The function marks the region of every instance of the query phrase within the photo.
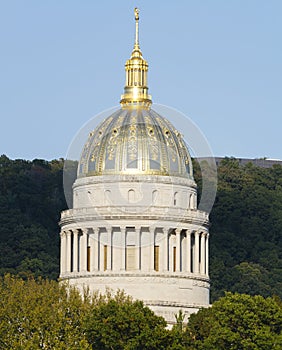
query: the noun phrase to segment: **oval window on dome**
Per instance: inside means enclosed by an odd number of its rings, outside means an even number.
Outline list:
[[[155,189],[152,193],[152,204],[156,204],[157,203],[158,195],[158,191],[156,190]]]
[[[130,189],[128,192],[128,202],[131,203],[135,202],[136,199],[135,192],[133,189]]]

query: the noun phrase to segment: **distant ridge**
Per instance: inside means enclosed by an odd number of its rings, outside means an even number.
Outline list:
[[[282,166],[282,160],[277,159],[257,158],[249,159],[251,158],[245,158],[227,157],[214,157],[215,161],[217,166],[219,166],[221,162],[222,161],[226,159],[235,159],[238,161],[239,165],[242,165],[243,166],[249,163],[251,163],[257,166],[264,168],[271,168],[272,166],[277,164]],[[198,161],[207,160],[207,161],[212,158],[210,157],[201,157],[197,158]]]

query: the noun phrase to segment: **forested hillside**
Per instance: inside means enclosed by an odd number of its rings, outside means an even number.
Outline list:
[[[62,186],[63,160],[57,160],[49,162],[42,160],[27,161],[23,160],[11,160],[4,156],[0,156],[0,275],[7,272],[14,273],[18,273],[22,276],[32,273],[53,279],[58,278],[59,268],[59,231],[58,222],[61,210],[66,207]]]
[[[275,294],[282,296],[282,167],[277,165],[270,169],[260,168],[251,164],[241,167],[235,159],[227,159],[221,162],[218,171],[218,190],[215,204],[211,214],[210,243],[210,273],[212,285],[212,300],[218,299],[225,290],[267,296]],[[53,279],[57,279],[59,272],[59,230],[58,223],[60,215],[60,211],[66,208],[62,184],[63,160],[56,160],[49,162],[42,160],[27,161],[23,160],[11,160],[4,156],[0,156],[0,275],[9,272],[19,274],[24,277],[30,273]],[[197,170],[195,174],[196,180],[200,181]]]
[[[210,268],[211,272],[212,300],[217,299],[225,290],[253,295],[258,294],[265,296],[276,294],[282,296],[282,169],[281,165],[275,165],[271,168],[263,168],[257,167],[250,163],[243,167],[238,165],[237,159],[227,159],[222,161],[218,169],[218,188],[216,200],[210,217],[211,223]]]

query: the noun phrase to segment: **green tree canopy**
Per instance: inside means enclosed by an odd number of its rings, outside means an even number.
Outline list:
[[[282,349],[282,312],[281,301],[275,298],[258,296],[252,296],[244,294],[238,294],[226,293],[225,297],[221,298],[213,304],[211,308],[202,309],[196,314],[191,315],[186,331],[190,346],[189,349],[210,350],[278,350]]]
[[[148,307],[144,306],[142,301],[134,301],[122,292],[119,292],[114,298],[109,294],[104,300],[100,299],[93,309],[86,321],[86,336],[93,349],[102,350],[140,350],[144,349],[153,350],[167,349],[172,341],[169,331],[166,328],[166,323],[164,319],[155,315]]]
[[[19,350],[51,349],[62,350],[76,349],[81,350],[91,349],[82,331],[83,327],[83,322],[85,315],[90,308],[90,303],[88,299],[83,300],[77,290],[61,285],[54,281],[28,279],[25,281],[20,278],[7,275],[0,279],[0,349]]]
[[[144,306],[141,301],[134,301],[122,292],[112,295],[109,291],[105,296],[98,293],[92,295],[86,290],[82,296],[77,289],[52,281],[29,278],[25,280],[9,275],[0,278],[0,350],[35,350],[40,349],[55,350],[62,350],[111,349],[115,350],[124,349],[157,349],[169,349],[173,341],[172,335],[166,328],[166,323],[164,319],[155,315],[149,308]]]

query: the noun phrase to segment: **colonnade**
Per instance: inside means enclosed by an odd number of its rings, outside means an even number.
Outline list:
[[[204,275],[208,276],[208,259],[209,235],[207,231],[201,228],[200,230],[173,228],[164,228],[158,227],[153,229],[149,227],[119,227],[106,227],[78,228],[61,231],[61,275],[70,274],[104,271],[111,271],[115,272],[128,271],[142,272],[183,273]]]
[[[143,69],[133,68],[131,67],[126,69],[126,85],[129,86],[136,86],[138,83],[138,86],[147,86],[147,76],[145,73],[147,70],[147,68],[144,64],[142,68]]]

